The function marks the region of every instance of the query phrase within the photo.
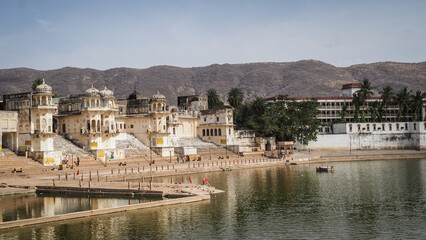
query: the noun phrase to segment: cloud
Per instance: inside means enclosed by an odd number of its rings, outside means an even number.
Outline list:
[[[51,32],[55,32],[57,29],[55,25],[51,22],[41,19],[36,19],[37,23],[46,31]]]

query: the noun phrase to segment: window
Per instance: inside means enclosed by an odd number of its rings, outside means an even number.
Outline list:
[[[216,121],[219,122],[219,117],[216,117]]]
[[[221,136],[221,129],[219,129],[218,132],[219,136]]]
[[[208,128],[206,132],[207,136],[209,136],[209,132]]]
[[[352,124],[349,124],[349,132],[352,132]]]
[[[416,123],[414,123],[413,126],[414,130],[416,130]]]
[[[214,129],[214,135],[217,136],[217,129]]]
[[[389,131],[392,131],[392,124],[389,124]]]
[[[376,131],[376,124],[373,124],[373,131]]]
[[[385,131],[385,124],[382,124],[382,130]]]
[[[210,129],[210,135],[213,136],[213,129]]]
[[[367,131],[370,131],[370,125],[368,124],[365,126],[367,127]]]
[[[130,124],[130,128],[133,128],[135,126],[131,125]]]

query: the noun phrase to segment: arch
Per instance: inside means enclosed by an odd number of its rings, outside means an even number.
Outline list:
[[[101,128],[100,130],[101,126],[100,120],[97,120],[97,132],[101,132]]]
[[[405,123],[405,130],[408,130],[408,123]]]
[[[271,151],[271,143],[268,141],[265,146],[265,150],[267,151]]]
[[[41,128],[40,120],[41,119],[37,119],[36,122],[36,130],[41,130],[41,129],[40,126]]]
[[[96,130],[96,120],[92,120],[91,123],[91,131],[95,132]]]
[[[349,132],[352,132],[352,124],[349,124]]]
[[[105,122],[105,125],[107,129],[107,131],[111,131],[112,129],[110,127],[109,122],[107,119]],[[111,126],[112,126],[112,125],[111,124]]]
[[[206,129],[206,135],[209,136],[209,131],[210,130]]]
[[[392,124],[389,124],[389,131],[392,131]]]
[[[213,136],[214,136],[213,133],[213,129],[210,129],[210,135]]]
[[[218,132],[219,136],[223,135],[221,133],[221,129],[219,129]]]
[[[214,129],[214,133],[216,137],[218,133],[217,130],[217,129]]]
[[[42,121],[42,131],[46,131],[47,127],[47,122],[45,118],[43,118]]]

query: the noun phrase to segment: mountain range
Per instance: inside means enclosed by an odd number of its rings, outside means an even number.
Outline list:
[[[340,96],[342,84],[360,82],[367,77],[377,93],[385,86],[389,85],[397,91],[403,87],[407,87],[414,92],[418,90],[426,91],[426,62],[414,63],[381,62],[377,63],[352,65],[348,67],[338,67],[316,60],[303,60],[295,62],[273,62],[238,64],[215,64],[204,67],[183,68],[170,66],[156,66],[144,69],[126,68],[116,68],[105,70],[67,67],[59,69],[42,71],[28,68],[0,69],[0,95],[31,91],[32,81],[39,77],[44,78],[48,84],[52,86],[54,92],[61,96],[82,93],[93,85],[100,90],[106,87],[114,91],[115,97],[119,99],[125,98],[135,90],[150,97],[158,92],[164,94],[170,104],[175,105],[177,101],[177,96],[205,93],[211,88],[216,89],[222,99],[226,101],[226,94],[232,88],[236,87],[241,89],[245,95],[245,100],[251,100],[257,96],[264,97],[270,97],[281,94],[293,97],[317,97]]]

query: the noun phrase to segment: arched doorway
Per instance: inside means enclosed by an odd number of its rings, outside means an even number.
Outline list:
[[[268,141],[265,145],[265,150],[267,151],[271,151],[271,143]]]

